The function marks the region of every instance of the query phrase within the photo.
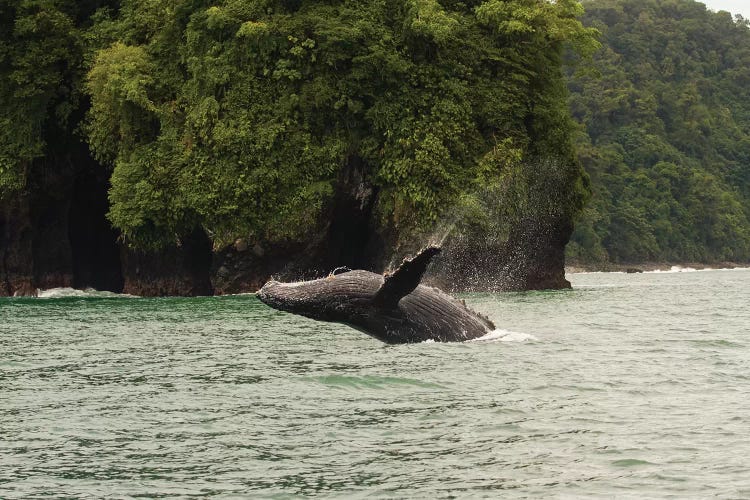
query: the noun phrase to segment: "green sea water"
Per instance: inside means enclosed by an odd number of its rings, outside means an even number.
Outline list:
[[[578,274],[569,276],[574,288],[570,291],[466,295],[467,304],[488,315],[500,329],[487,340],[466,343],[387,346],[343,325],[321,323],[269,309],[253,296],[148,299],[54,289],[35,299],[0,299],[0,498],[184,497],[287,498],[316,495],[328,498],[750,498],[750,270],[645,274]]]

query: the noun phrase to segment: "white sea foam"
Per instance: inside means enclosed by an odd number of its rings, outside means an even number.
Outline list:
[[[659,269],[651,271],[645,271],[645,273],[654,273],[658,274],[661,273],[671,273],[692,272],[696,272],[697,269],[689,267],[676,266],[672,266],[669,270],[661,270]],[[710,269],[703,269],[706,270],[712,270]]]
[[[642,274],[660,274],[697,272],[720,271],[748,271],[750,268],[746,267],[720,268],[715,268],[707,267],[700,269],[676,265],[671,267],[670,269],[660,269],[644,271]],[[567,271],[565,275],[587,275],[610,274],[629,274],[624,271]]]
[[[99,291],[92,288],[88,288],[81,290],[67,287],[44,290],[38,290],[38,297],[50,299],[59,298],[73,298],[77,297],[84,298],[106,298],[110,297],[127,298],[135,298],[138,296],[126,294],[119,294],[107,291]]]
[[[478,338],[466,341],[467,342],[522,342],[539,340],[535,335],[499,329],[496,329],[489,332],[483,336]],[[433,339],[428,339],[420,343],[425,344],[430,344],[437,343],[437,341]]]
[[[668,270],[659,270],[647,271],[644,273],[672,273],[695,272],[725,271],[746,271],[750,270],[750,268],[745,267],[723,268],[714,268],[708,267],[700,269],[696,269],[691,267],[673,266]]]
[[[519,332],[515,332],[501,329],[495,329],[481,337],[470,341],[471,342],[516,342],[535,341],[539,339],[531,334]]]
[[[588,275],[609,274],[626,274],[626,272],[624,271],[577,271],[573,272],[569,271],[564,274],[569,275]]]

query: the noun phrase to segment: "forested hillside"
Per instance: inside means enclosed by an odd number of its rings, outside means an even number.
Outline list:
[[[3,270],[6,294],[14,290],[13,276],[25,273],[28,288],[46,279],[48,269],[65,276],[91,238],[75,238],[76,228],[95,225],[81,204],[84,195],[109,184],[106,214],[124,248],[148,252],[198,250],[184,259],[196,270],[209,261],[213,286],[226,290],[249,286],[273,272],[320,272],[335,264],[380,269],[401,251],[423,244],[439,225],[458,228],[461,261],[444,268],[484,275],[493,289],[563,286],[562,250],[589,191],[574,154],[563,68],[563,54],[587,54],[597,47],[591,32],[580,25],[581,4],[572,0],[455,1],[451,0],[382,0],[348,1],[262,0],[74,2],[69,0],[0,0],[0,104],[3,108],[0,150],[0,187]],[[155,258],[140,256],[124,266],[126,289],[129,275],[164,271]],[[45,238],[67,232],[78,243],[59,250],[59,261],[38,264],[56,250]],[[23,260],[26,253],[36,255],[33,265]],[[215,252],[205,259],[205,241]],[[105,180],[86,184],[93,175]]]
[[[585,262],[696,261],[750,261],[750,29],[746,20],[732,18],[727,12],[711,13],[703,4],[689,0],[598,0],[585,2],[584,25],[600,29],[603,48],[595,56],[594,71],[570,77],[571,111],[580,126],[577,146],[580,157],[592,180],[593,197],[578,225],[568,249],[569,258]]]

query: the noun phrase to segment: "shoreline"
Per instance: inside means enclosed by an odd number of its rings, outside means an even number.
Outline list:
[[[575,262],[565,265],[565,274],[571,274],[605,272],[624,273],[663,272],[695,271],[708,270],[720,270],[743,269],[750,268],[750,263],[726,262],[703,263],[695,262],[650,262],[628,263],[586,263]]]

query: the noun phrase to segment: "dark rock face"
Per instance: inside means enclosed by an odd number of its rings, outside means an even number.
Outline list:
[[[298,244],[278,245],[271,245],[254,242],[251,247],[248,243],[237,245],[237,243],[214,253],[210,273],[212,286],[216,295],[222,295],[247,292],[258,290],[270,276],[285,276],[290,274],[289,268],[299,259],[299,255],[303,254],[304,246]]]
[[[352,205],[353,197],[339,199],[331,221],[319,239],[306,243],[269,244],[245,239],[214,253],[206,234],[198,230],[183,240],[181,245],[157,252],[143,252],[126,249],[117,243],[117,235],[106,219],[106,186],[100,188],[98,201],[90,180],[80,180],[68,188],[69,199],[21,196],[0,206],[0,295],[35,295],[37,290],[58,287],[92,288],[145,296],[187,296],[249,292],[257,290],[270,278],[288,281],[319,278],[339,266],[368,269],[378,273],[386,271],[393,256],[386,251],[394,244],[393,238],[374,228],[371,222],[371,205]],[[425,277],[425,283],[451,291],[494,291],[569,288],[564,276],[564,248],[570,233],[570,224],[563,220],[552,220],[521,229],[506,244],[496,245],[448,240],[443,253]]]
[[[334,197],[324,218],[327,222],[314,237],[303,243],[295,242],[270,243],[242,239],[215,254],[211,272],[212,282],[217,295],[255,291],[271,278],[287,281],[294,281],[317,278],[326,275],[336,267],[344,266],[354,269],[358,268],[382,270],[382,258],[386,244],[373,221],[373,210],[378,190],[365,176],[366,167],[357,156],[350,158],[338,178]]]
[[[326,223],[308,241],[273,243],[242,237],[226,248],[213,252],[210,240],[202,230],[196,230],[174,247],[155,252],[145,252],[128,249],[118,242],[119,235],[106,218],[108,207],[108,171],[93,161],[83,146],[70,157],[54,161],[47,159],[32,166],[29,190],[0,204],[0,296],[35,295],[37,290],[59,287],[91,288],[144,296],[187,296],[255,292],[270,278],[286,281],[320,278],[340,266],[383,273],[395,262],[419,249],[426,241],[402,242],[394,228],[383,225],[374,211],[378,190],[366,175],[367,168],[358,157],[351,158],[338,179],[335,195],[324,217]],[[447,240],[443,251],[425,277],[425,282],[450,291],[488,291],[566,288],[570,286],[564,277],[564,249],[573,227],[567,217],[549,217],[544,220],[524,220],[505,241],[498,243],[480,241],[476,238]]]
[[[181,245],[155,253],[139,252],[123,248],[118,242],[119,233],[111,227],[105,215],[109,209],[107,196],[109,172],[91,158],[85,145],[79,144],[78,148],[68,147],[68,156],[56,158],[52,155],[32,165],[29,172],[29,185],[26,191],[0,204],[0,296],[34,296],[37,290],[64,287],[86,288],[148,296],[175,295],[209,295],[213,293],[209,275],[212,258],[211,244],[203,231],[196,231],[183,239]]]
[[[416,253],[427,242],[419,238],[409,241],[400,241],[397,230],[381,223],[373,210],[379,192],[364,175],[362,165],[357,159],[353,159],[339,177],[336,194],[326,217],[329,222],[317,236],[306,243],[270,245],[266,243],[242,240],[215,254],[211,275],[215,291],[220,294],[256,291],[268,280],[296,281],[320,278],[341,266],[381,273],[388,271],[403,258]],[[500,241],[487,240],[480,237],[449,237],[443,245],[443,251],[426,274],[424,282],[452,292],[481,291],[511,291],[571,288],[564,274],[564,249],[574,229],[569,215],[537,212],[526,216]]]
[[[543,289],[570,289],[570,283],[565,279],[564,262],[564,250],[572,230],[572,224],[564,218],[551,218],[545,221],[527,221],[528,226],[522,226],[505,242],[495,244],[473,240],[447,241],[443,251],[425,276],[424,283],[452,292],[487,291],[517,291]],[[337,253],[336,240],[326,238],[309,245],[272,246],[257,244],[265,249],[262,256],[252,250],[238,251],[235,245],[215,254],[211,276],[217,294],[248,292],[258,290],[267,280],[296,281],[323,277],[339,266],[367,269],[377,273],[386,272],[394,262],[413,251],[406,245],[394,255],[384,250],[396,246],[393,238],[371,229],[358,257],[333,259]],[[351,232],[351,239],[358,237],[359,232]]]
[[[36,287],[34,281],[34,271],[32,253],[32,248],[34,231],[29,211],[28,200],[24,197],[5,203],[0,214],[0,296],[11,296],[16,295],[27,296],[36,294]]]
[[[108,184],[106,171],[97,165],[97,170],[90,173],[82,173],[76,177],[72,191],[72,200],[68,217],[67,235],[71,248],[73,287],[120,292],[124,285],[120,259],[120,249],[117,243],[119,235],[106,218],[106,214],[109,208],[107,196]]]
[[[361,159],[355,156],[348,161],[347,167],[343,169],[338,179],[335,198],[328,216],[329,223],[325,245],[320,254],[319,265],[328,270],[342,265],[354,269],[362,268],[363,263],[371,265],[377,242],[376,228],[373,222],[373,209],[378,193],[377,187],[368,180],[365,173],[366,169]]]
[[[24,191],[0,203],[0,295],[35,295],[38,289],[61,287],[93,288],[118,292],[122,290],[117,235],[106,219],[107,205],[108,172],[90,157],[87,146],[79,141],[71,134],[56,128],[48,134],[49,155],[28,165],[27,185]]]
[[[23,296],[34,295],[39,288],[68,287],[73,285],[72,254],[73,250],[67,235],[71,202],[70,183],[60,176],[50,174],[41,179],[56,185],[57,190],[36,189],[6,201],[0,210],[0,277],[3,285],[0,291],[3,295],[18,295]]]
[[[175,295],[180,296],[209,295],[213,293],[209,273],[212,259],[211,244],[204,232],[197,231],[185,238],[180,246],[157,252],[142,252],[126,249],[118,243],[118,234],[111,227],[105,216],[107,208],[106,183],[99,185],[94,177],[83,177],[60,191],[61,183],[57,184],[59,196],[52,197],[43,192],[37,192],[34,196],[22,195],[0,205],[0,296],[35,296],[38,290],[61,287],[88,288],[147,296]]]
[[[166,249],[156,252],[143,252],[122,248],[121,254],[123,274],[125,280],[123,289],[124,293],[142,296],[204,296],[214,294],[209,274],[212,258],[211,242],[203,230],[196,229],[189,235],[183,238],[179,246]]]
[[[176,295],[180,296],[209,295],[213,293],[209,273],[212,260],[211,243],[203,231],[196,231],[184,238],[180,245],[158,252],[140,252],[126,249],[118,243],[118,234],[107,220],[107,172],[91,161],[88,169],[80,163],[76,171],[62,171],[58,174],[38,175],[44,182],[38,183],[30,190],[0,204],[0,296],[34,296],[38,290],[62,287],[89,288],[147,296]]]

